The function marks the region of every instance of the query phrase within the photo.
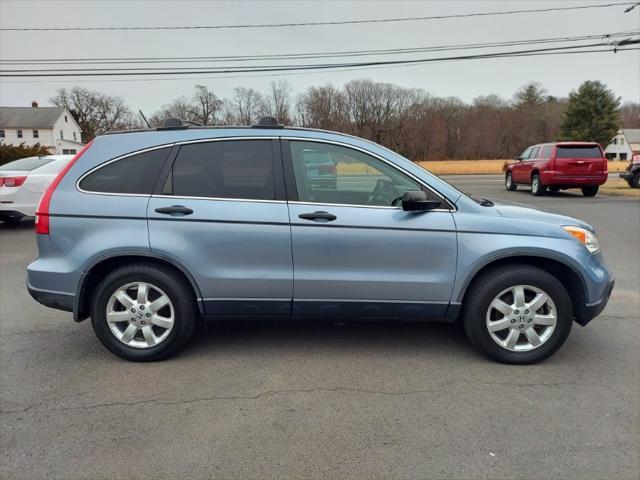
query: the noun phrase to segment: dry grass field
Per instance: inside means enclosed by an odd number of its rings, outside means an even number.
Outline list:
[[[435,174],[442,175],[473,174],[498,174],[503,172],[506,166],[511,161],[500,159],[493,159],[491,160],[459,160],[437,161],[416,161],[419,165]],[[628,161],[609,161],[608,168],[610,172],[620,172],[626,169]]]
[[[610,179],[609,181],[600,187],[600,193],[607,195],[627,196],[636,197],[640,198],[640,189],[630,188],[626,181],[622,179]]]

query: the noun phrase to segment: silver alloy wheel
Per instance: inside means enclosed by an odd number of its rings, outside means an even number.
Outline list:
[[[532,192],[536,193],[540,188],[539,176],[534,176],[532,180],[532,184],[531,186]]]
[[[506,180],[506,186],[507,188],[511,188],[513,182],[512,178],[512,174],[511,173],[507,173]]]
[[[551,297],[544,291],[536,287],[528,285],[517,285],[504,290],[497,295],[490,304],[486,316],[486,325],[491,338],[499,345],[508,350],[518,352],[526,352],[540,347],[550,338],[557,324],[557,309]]]
[[[138,348],[147,348],[157,345],[166,339],[174,326],[174,309],[170,299],[161,289],[154,285],[144,282],[133,282],[119,287],[109,298],[106,308],[106,321],[113,335],[128,346]]]

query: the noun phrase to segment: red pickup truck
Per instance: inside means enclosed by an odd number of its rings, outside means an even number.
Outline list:
[[[583,195],[589,197],[596,196],[599,186],[605,183],[608,177],[607,161],[604,156],[602,149],[597,143],[587,142],[558,142],[532,146],[527,148],[515,163],[508,165],[505,178],[506,190],[515,191],[518,185],[530,185],[533,195],[543,195],[548,189],[553,192],[571,188],[581,188]]]

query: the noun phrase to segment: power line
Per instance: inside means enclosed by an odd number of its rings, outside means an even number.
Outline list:
[[[404,48],[395,48],[371,50],[358,50],[329,52],[267,54],[224,56],[168,57],[79,58],[27,59],[0,60],[0,64],[5,65],[72,65],[76,64],[89,65],[118,64],[189,63],[201,63],[213,61],[234,62],[275,60],[282,59],[311,59],[337,57],[352,57],[399,54],[410,54],[440,51],[449,51],[453,50],[530,45],[550,43],[571,42],[598,39],[605,40],[639,34],[640,30],[631,30],[619,32],[576,36],[543,38],[497,42],[457,44]]]
[[[226,29],[267,28],[325,26],[390,23],[398,22],[420,21],[491,16],[531,13],[536,13],[604,8],[632,5],[637,2],[620,2],[616,3],[597,4],[566,7],[558,7],[531,9],[472,13],[414,17],[391,18],[383,19],[350,20],[315,22],[297,22],[270,24],[239,24],[188,26],[163,26],[103,27],[1,27],[0,31],[15,32],[54,31],[138,31],[161,30],[203,30]]]
[[[563,51],[603,46],[600,43],[591,44],[545,48],[504,52],[497,52],[473,55],[468,55],[453,57],[441,57],[406,60],[397,60],[358,62],[354,62],[339,64],[311,64],[243,67],[239,69],[224,67],[206,70],[180,70],[176,69],[161,71],[125,71],[121,69],[105,69],[99,72],[73,71],[60,69],[51,71],[27,70],[17,73],[6,74],[0,71],[0,77],[18,77],[22,78],[33,77],[37,78],[48,77],[124,76],[175,75],[217,74],[240,73],[277,72],[309,70],[320,70],[340,68],[353,68],[371,66],[398,65],[404,65],[426,63],[437,61],[448,61],[521,56],[528,54]],[[639,44],[640,40],[626,40],[618,43],[617,51],[624,51],[620,47],[628,45]],[[612,51],[608,47],[600,51]]]
[[[372,66],[353,68],[344,68],[338,67],[326,69],[321,72],[313,71],[291,72],[287,73],[285,77],[305,75],[313,75],[318,73],[335,72],[345,72],[369,70],[378,70],[392,68],[403,68],[417,66],[420,64],[410,64],[408,65],[394,65]],[[92,80],[86,79],[74,80],[74,83],[109,83],[163,81],[181,81],[185,79],[181,78],[171,77],[150,79],[142,78],[119,78],[96,79]],[[612,53],[611,48],[603,48],[601,49],[592,49],[581,51],[567,51],[525,54],[517,55],[506,55],[499,57],[488,57],[485,59],[539,56],[566,55],[607,52]],[[190,80],[211,80],[232,79],[253,78],[276,77],[283,77],[283,73],[259,73],[253,74],[225,75],[190,77]],[[68,83],[67,79],[37,80],[30,80],[8,81],[0,78],[0,83],[5,84],[37,84]],[[640,47],[628,47],[617,50],[619,52],[640,50]],[[429,64],[434,64],[441,63],[439,59],[435,59]],[[446,64],[447,59],[443,59],[442,62]]]

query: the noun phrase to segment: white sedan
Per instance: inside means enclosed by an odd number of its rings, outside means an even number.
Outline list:
[[[9,223],[17,223],[25,216],[30,217],[34,216],[40,197],[62,168],[72,159],[74,155],[48,155],[50,156],[30,157],[16,160],[0,166],[0,220]]]

